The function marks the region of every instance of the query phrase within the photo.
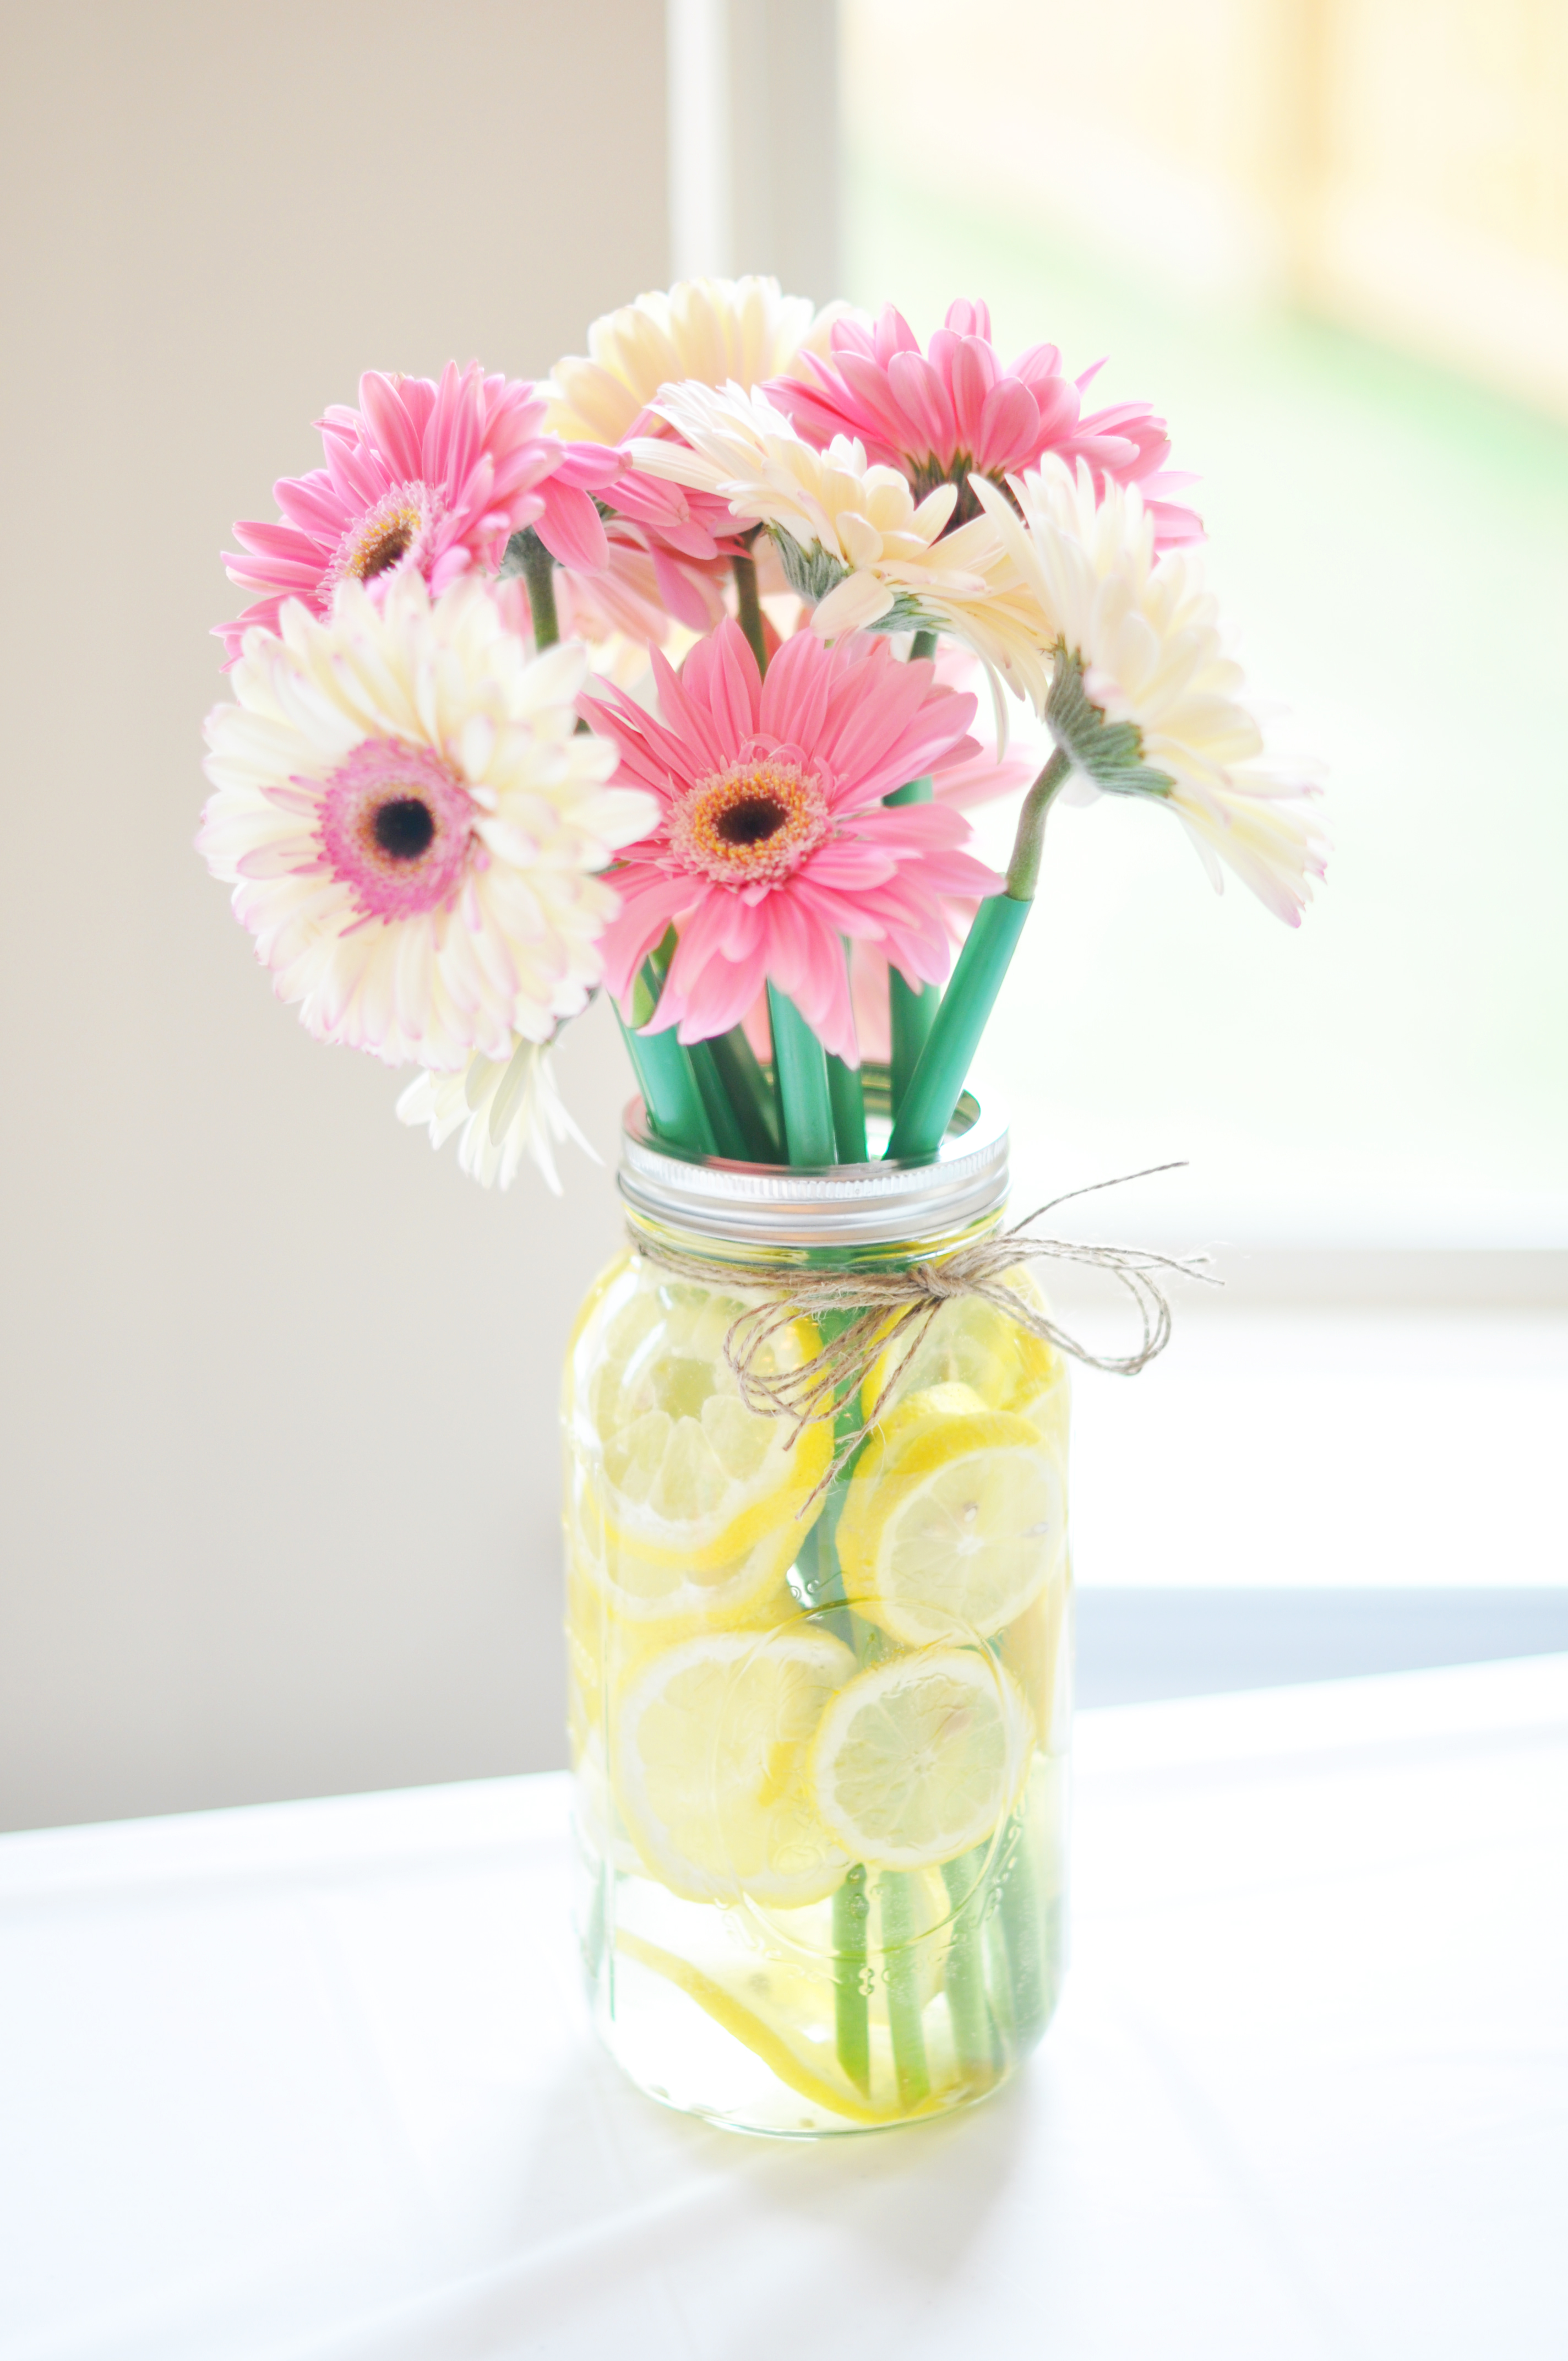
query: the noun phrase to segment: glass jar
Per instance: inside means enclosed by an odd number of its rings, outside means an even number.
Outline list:
[[[870,1164],[803,1171],[688,1157],[650,1137],[640,1102],[629,1108],[620,1182],[635,1242],[592,1287],[568,1348],[564,1404],[571,1719],[583,1949],[599,2032],[636,2084],[668,2104],[751,2132],[816,2136],[924,2119],[997,2089],[1042,2036],[1063,1974],[1071,1622],[1066,1525],[1067,1369],[1056,1351],[977,1297],[943,1302],[892,1385],[880,1361],[837,1417],[805,1427],[747,1407],[725,1344],[744,1309],[785,1295],[793,1271],[883,1269],[944,1257],[998,1226],[1008,1184],[1006,1129],[965,1097],[940,1156],[919,1165]],[[853,1314],[784,1318],[759,1367],[798,1367]],[[734,1285],[700,1284],[661,1267],[661,1251],[735,1267]],[[866,1070],[872,1137],[885,1132],[886,1076]],[[880,1395],[874,1427],[829,1474]],[[1019,1268],[1006,1283],[1037,1305],[1032,1275]]]

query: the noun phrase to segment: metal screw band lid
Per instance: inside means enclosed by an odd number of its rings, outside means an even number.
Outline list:
[[[1009,1137],[1005,1118],[989,1099],[985,1106],[966,1091],[938,1154],[925,1159],[806,1169],[762,1165],[689,1153],[652,1136],[641,1098],[626,1107],[619,1188],[633,1215],[711,1237],[784,1247],[826,1247],[914,1241],[948,1233],[1001,1209],[1009,1183]],[[886,1069],[869,1065],[862,1071],[872,1148],[891,1127]]]

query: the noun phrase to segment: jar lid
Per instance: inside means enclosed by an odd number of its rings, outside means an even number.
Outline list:
[[[912,1241],[958,1229],[1002,1208],[1009,1188],[1009,1136],[1005,1118],[989,1098],[985,1107],[967,1090],[961,1096],[940,1150],[927,1159],[815,1168],[770,1166],[701,1155],[653,1137],[640,1097],[625,1109],[619,1188],[632,1213],[706,1235],[778,1246],[819,1247]],[[873,1146],[891,1130],[887,1068],[868,1063],[862,1070],[869,1138]]]

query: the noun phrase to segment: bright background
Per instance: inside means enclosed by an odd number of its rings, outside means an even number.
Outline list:
[[[1161,816],[1108,806],[1053,820],[1047,892],[991,1045],[1034,1193],[1182,1154],[1190,1173],[1128,1196],[1115,1225],[1220,1251],[1230,1288],[1219,1307],[1184,1305],[1178,1349],[1135,1386],[1080,1385],[1074,1520],[1086,1618],[1121,1603],[1163,1631],[1161,1679],[1215,1681],[1180,1654],[1204,1587],[1242,1594],[1489,1595],[1493,1652],[1522,1587],[1561,1600],[1566,1568],[1551,1469],[1568,1404],[1564,1264],[1562,664],[1568,483],[1568,71],[1557,0],[1198,0],[1178,11],[1150,0],[447,0],[438,21],[417,0],[60,2],[0,18],[0,304],[7,325],[6,841],[0,1236],[7,1351],[0,1411],[0,1826],[22,1826],[546,1767],[563,1752],[554,1409],[560,1350],[576,1301],[620,1231],[609,1168],[627,1073],[602,1010],[568,1036],[563,1085],[607,1163],[573,1165],[561,1203],[533,1180],[488,1198],[392,1119],[393,1077],[305,1039],[193,855],[201,714],[222,691],[207,626],[236,603],[215,554],[276,475],[312,464],[311,421],[370,364],[435,372],[450,355],[526,374],[580,346],[591,316],[680,270],[772,269],[800,292],[897,298],[924,330],[956,291],[987,293],[1003,342],[1054,336],[1077,366],[1110,352],[1103,389],[1157,400],[1192,467],[1255,672],[1330,765],[1333,868],[1303,928],[1290,935],[1234,890],[1220,905]]]
[[[1176,826],[1116,798],[1052,818],[1042,892],[981,1057],[1013,1114],[1020,1202],[1176,1157],[1189,1169],[1063,1213],[1086,1230],[1212,1248],[1227,1296],[1181,1303],[1177,1346],[1132,1387],[1086,1371],[1077,1383],[1074,1520],[1085,1674],[1099,1697],[1568,1642],[1568,1559],[1555,1477],[1568,1411],[1563,1248],[1568,1242],[1568,795],[1563,736],[1568,631],[1568,13],[1546,0],[1124,0],[1091,11],[1035,0],[844,0],[845,271],[849,293],[872,304],[892,291],[923,335],[956,293],[985,295],[1004,349],[1050,337],[1075,371],[1109,355],[1092,399],[1151,398],[1164,411],[1213,539],[1212,569],[1256,685],[1325,767],[1330,877],[1296,932],[1233,884],[1219,906]]]
[[[956,292],[986,295],[1004,349],[1050,338],[1075,372],[1109,355],[1091,400],[1152,399],[1166,416],[1213,540],[1212,573],[1261,692],[1291,709],[1297,739],[1326,765],[1331,878],[1297,933],[1232,884],[1220,908],[1178,826],[1113,799],[1053,818],[1043,895],[982,1056],[1006,1093],[1031,1184],[1190,1157],[1191,1172],[1156,1192],[1161,1225],[1262,1246],[1531,1247],[1568,1246],[1568,763],[1562,749],[1568,629],[1568,11],[1511,0],[1207,0],[1179,8],[1135,0],[1091,10],[1013,0],[846,0],[846,280],[856,301],[897,300],[923,335]]]

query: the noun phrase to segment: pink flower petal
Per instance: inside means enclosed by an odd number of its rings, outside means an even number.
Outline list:
[[[947,803],[886,807],[880,797],[909,776],[972,760],[978,750],[966,733],[976,700],[937,681],[933,664],[898,661],[883,639],[858,637],[828,646],[808,631],[796,633],[775,655],[764,683],[739,627],[728,619],[693,649],[680,675],[654,655],[660,716],[650,716],[618,690],[582,700],[583,708],[620,750],[624,783],[654,786],[662,816],[656,830],[628,851],[612,878],[624,907],[606,939],[607,972],[622,994],[638,961],[672,919],[679,938],[652,1029],[676,1027],[683,1041],[704,1039],[742,1020],[769,981],[789,995],[837,1055],[856,1056],[854,1021],[842,938],[866,937],[883,943],[906,974],[945,976],[951,950],[942,896],[991,892],[1002,882],[963,850],[968,823]],[[712,814],[744,813],[747,825],[736,835],[716,834]]]
[[[360,408],[375,438],[394,473],[411,478],[420,476],[422,465],[421,429],[403,403],[398,383],[379,372],[366,372],[359,381]]]
[[[570,487],[555,477],[543,487],[543,508],[536,527],[540,538],[563,565],[590,573],[602,571],[609,563],[609,545],[597,506],[587,492]]]
[[[243,586],[301,598],[318,616],[328,613],[338,581],[356,575],[378,599],[400,572],[411,566],[434,588],[476,567],[493,571],[510,532],[542,516],[541,488],[560,475],[572,489],[551,501],[554,531],[574,563],[605,565],[604,537],[588,492],[615,479],[623,463],[616,452],[564,444],[540,432],[544,402],[531,385],[484,373],[477,362],[463,370],[449,363],[439,383],[371,371],[360,380],[361,410],[334,405],[321,419],[324,466],[274,485],[281,523],[246,522],[236,531],[249,557],[225,561]],[[233,649],[245,624],[270,620],[256,608],[220,633]]]
[[[773,379],[764,390],[807,440],[822,448],[838,434],[860,439],[871,462],[894,467],[928,491],[932,464],[955,484],[971,470],[997,480],[1035,468],[1048,452],[1090,463],[1099,490],[1108,481],[1142,482],[1163,467],[1170,446],[1164,423],[1140,402],[1124,403],[1080,423],[1080,397],[1097,369],[1069,380],[1056,345],[1037,344],[1005,368],[996,355],[984,303],[959,299],[923,354],[905,322],[889,306],[872,322],[850,318],[834,324],[829,359],[806,355],[800,373]],[[1159,549],[1197,538],[1202,530],[1195,515],[1178,502],[1150,506]],[[817,626],[824,634],[877,620],[861,612],[839,587],[828,621],[819,608]]]

